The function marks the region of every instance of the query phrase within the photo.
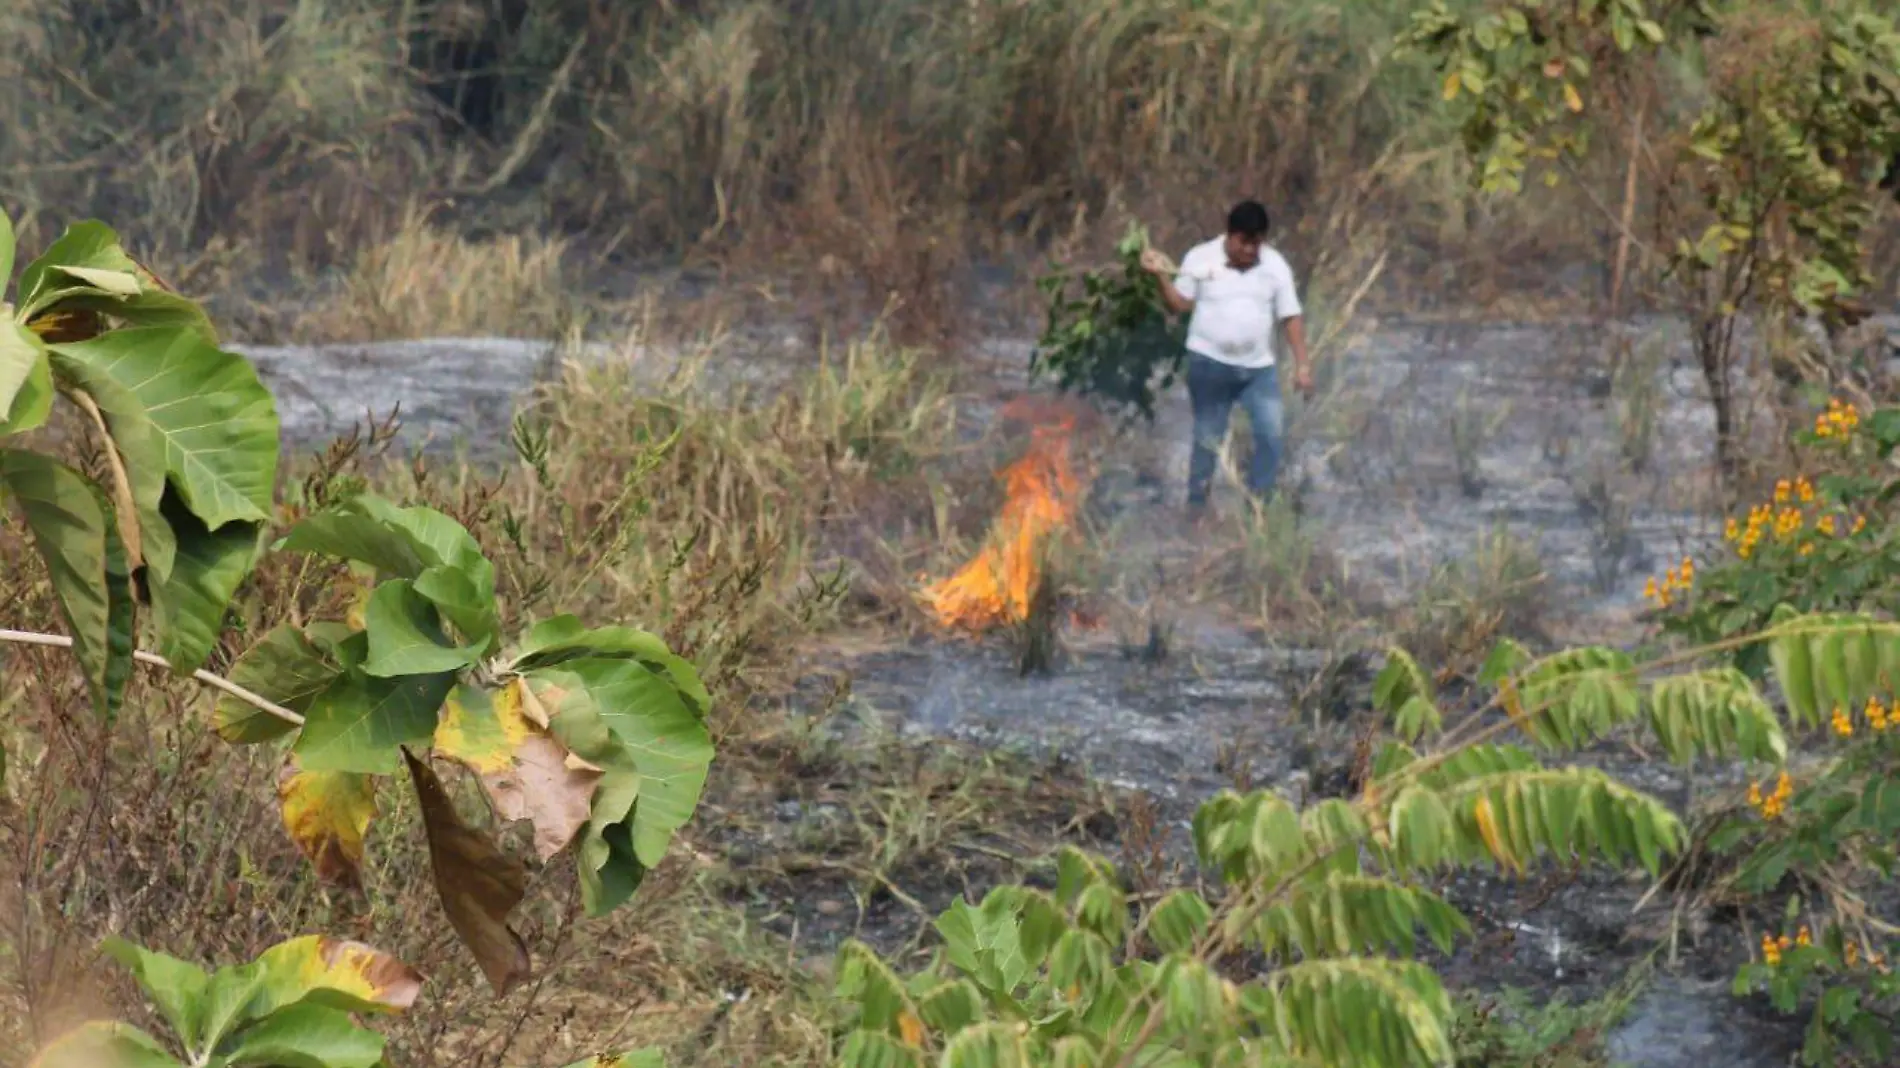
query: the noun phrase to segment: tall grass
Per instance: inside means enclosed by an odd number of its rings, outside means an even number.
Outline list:
[[[363,248],[382,245],[419,203],[453,203],[456,222],[588,233],[590,246],[646,254],[702,248],[824,266],[877,306],[895,292],[926,302],[967,256],[1003,240],[1056,238],[1125,204],[1175,238],[1216,226],[1225,203],[1244,193],[1265,197],[1291,221],[1393,202],[1407,146],[1435,111],[1427,73],[1389,61],[1389,40],[1408,10],[1396,0],[1218,0],[1187,6],[1164,0],[982,0],[949,6],[920,0],[730,0],[658,5],[569,0],[445,4],[397,0],[132,0],[80,10],[62,0],[19,0],[0,15],[0,201],[25,219],[29,246],[81,213],[114,219],[162,262],[178,264],[220,246],[284,268],[351,268]],[[1309,227],[1315,249],[1347,240]]]

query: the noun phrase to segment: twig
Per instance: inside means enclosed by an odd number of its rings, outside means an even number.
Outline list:
[[[192,677],[286,723],[300,727],[306,722],[303,716],[229,680],[201,669],[191,672]],[[73,638],[64,635],[0,629],[0,643],[8,643],[70,649],[73,645]],[[133,650],[133,658],[138,662],[172,671],[177,669],[164,657],[142,650]]]
[[[555,72],[532,112],[529,120],[499,168],[481,183],[466,191],[470,196],[489,195],[512,180],[532,155],[546,129],[554,105],[567,88],[576,64],[589,38],[584,34],[577,37],[563,61]]]

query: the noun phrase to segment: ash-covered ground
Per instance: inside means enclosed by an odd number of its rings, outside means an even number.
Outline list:
[[[1707,499],[1711,417],[1679,331],[1665,322],[1602,326],[1391,322],[1371,328],[1329,357],[1321,397],[1291,405],[1291,455],[1283,479],[1303,531],[1361,614],[1393,618],[1487,578],[1501,554],[1535,562],[1509,623],[1531,626],[1533,642],[1640,641],[1642,579],[1706,543],[1717,531]],[[1032,762],[1080,769],[1109,787],[1151,795],[1180,855],[1193,806],[1221,788],[1270,786],[1298,798],[1340,789],[1378,661],[1343,638],[1322,642],[1276,630],[1272,619],[1190,595],[1188,574],[1205,547],[1179,512],[1189,430],[1185,399],[1177,388],[1152,426],[1125,432],[1102,448],[1084,517],[1115,577],[1122,615],[1063,635],[1066,655],[1051,675],[1022,678],[1004,639],[935,634],[815,652],[815,661],[850,674],[853,698],[828,722],[843,733],[888,732],[1022,754]],[[1596,998],[1649,962],[1656,966],[1607,1043],[1617,1061],[1642,1068],[1786,1065],[1799,1028],[1726,991],[1745,938],[1731,920],[1676,910],[1667,892],[1635,910],[1647,881],[1588,872],[1517,881],[1466,874],[1445,888],[1473,919],[1479,936],[1445,965],[1452,981],[1488,989],[1524,987],[1543,997]],[[512,408],[556,358],[550,345],[479,339],[297,349],[248,348],[278,396],[288,444],[304,450],[401,401],[411,442],[501,441]],[[801,358],[796,338],[756,335],[722,353],[712,379],[770,384]],[[1684,779],[1624,747],[1609,745],[1580,757],[1682,805],[1691,793]],[[1024,388],[1025,344],[989,345],[998,400]],[[1738,782],[1736,769],[1703,771],[1695,789],[1705,793]],[[679,363],[658,352],[640,366],[661,382]],[[886,908],[869,923],[915,924],[905,908]],[[1157,646],[1128,619],[1159,621]],[[1656,953],[1673,938],[1685,966]],[[1248,582],[1246,556],[1225,565]]]

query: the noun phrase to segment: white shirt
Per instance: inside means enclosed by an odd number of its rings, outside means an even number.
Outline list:
[[[1182,260],[1175,284],[1181,295],[1194,302],[1186,345],[1190,351],[1230,365],[1246,368],[1265,368],[1275,364],[1275,329],[1281,320],[1302,314],[1291,268],[1275,249],[1262,245],[1257,265],[1243,272],[1229,266],[1222,236],[1193,247]]]

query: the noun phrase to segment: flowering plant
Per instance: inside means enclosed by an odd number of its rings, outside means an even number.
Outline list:
[[[1785,901],[1780,925],[1764,934],[1734,981],[1737,995],[1764,992],[1785,1013],[1813,1006],[1806,1062],[1835,1065],[1890,1063],[1900,1011],[1900,979],[1887,964],[1900,930],[1871,891],[1900,868],[1900,653],[1850,629],[1815,643],[1812,662],[1793,663],[1773,645],[1747,640],[1801,615],[1853,613],[1884,621],[1900,616],[1900,549],[1889,522],[1900,492],[1900,472],[1889,463],[1900,440],[1900,409],[1883,409],[1864,417],[1854,405],[1836,400],[1794,442],[1802,471],[1776,481],[1766,499],[1726,521],[1725,543],[1700,564],[1689,558],[1647,583],[1645,593],[1665,634],[1726,652],[1739,670],[1758,679],[1771,672],[1781,682],[1792,719],[1808,721],[1811,761],[1749,784],[1743,808],[1723,817],[1709,838],[1711,849],[1734,859],[1727,888],[1756,899],[1775,897]],[[1874,623],[1864,633],[1891,632],[1893,623]]]

